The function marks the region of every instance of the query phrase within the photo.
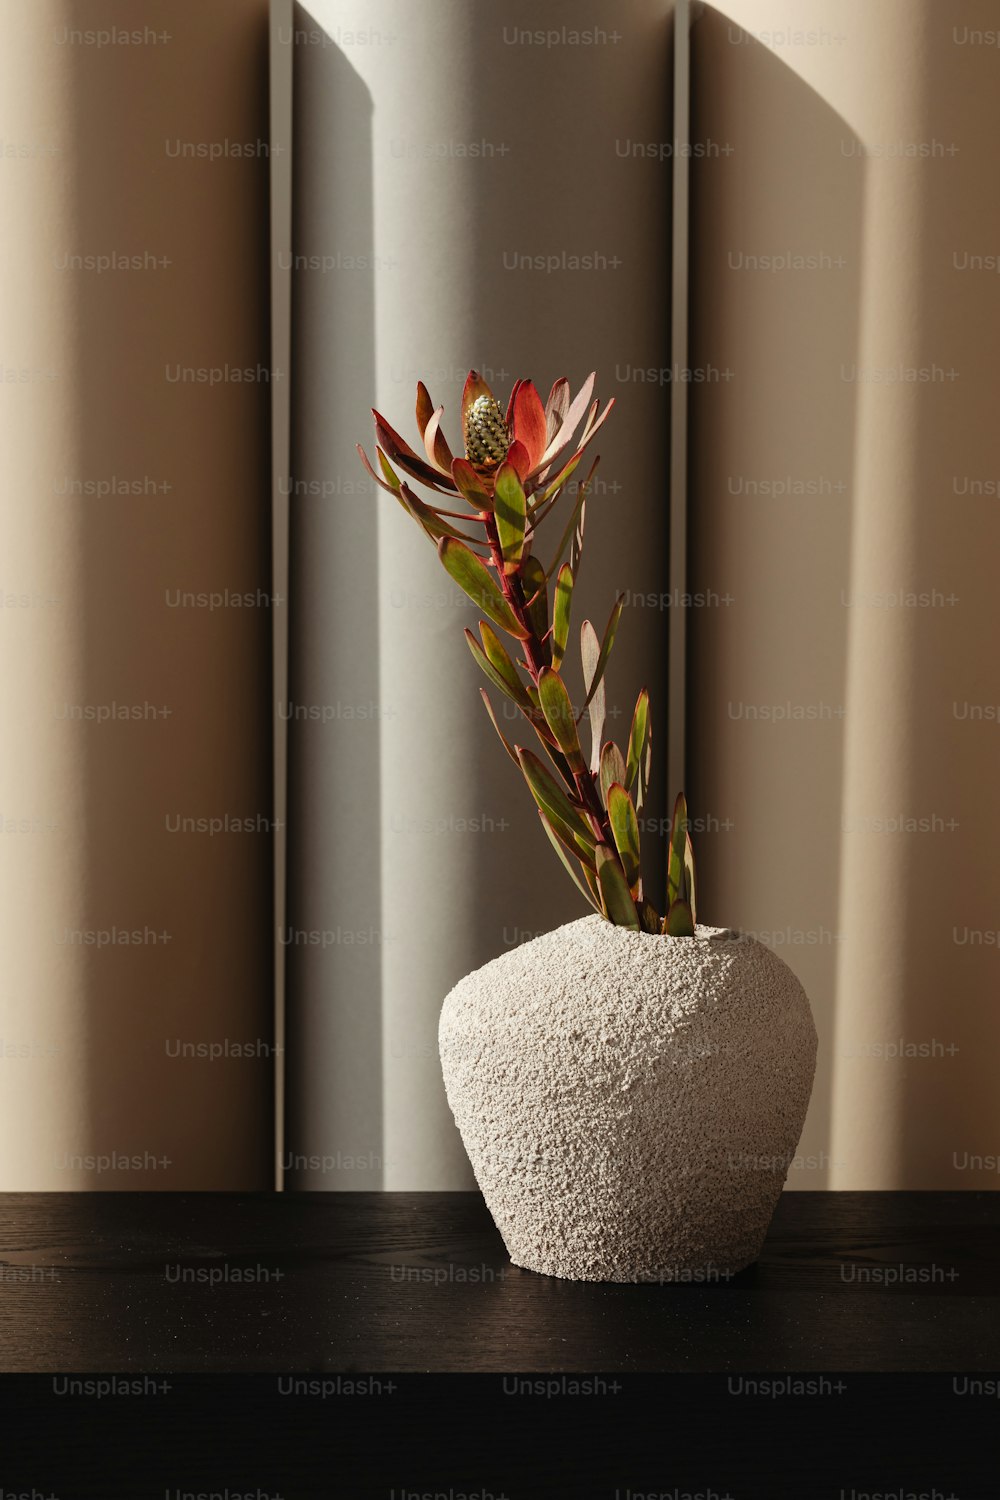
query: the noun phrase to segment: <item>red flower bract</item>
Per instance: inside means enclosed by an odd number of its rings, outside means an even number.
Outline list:
[[[592,394],[596,375],[591,374],[572,400],[567,380],[556,380],[544,405],[532,381],[516,380],[505,414],[487,382],[473,369],[466,379],[461,404],[464,463],[477,475],[474,485],[465,466],[456,477],[455,459],[442,429],[443,406],[435,408],[425,384],[417,383],[416,417],[425,455],[417,454],[379,412],[373,410],[377,450],[409,477],[442,494],[463,499],[482,512],[472,495],[491,497],[496,470],[505,457],[514,464],[529,499],[548,482],[554,460],[575,443],[572,454],[564,464],[577,462],[613,408],[614,400],[609,400],[602,411]],[[384,488],[398,496],[400,487],[395,475],[378,474],[359,445],[359,451],[370,475]]]

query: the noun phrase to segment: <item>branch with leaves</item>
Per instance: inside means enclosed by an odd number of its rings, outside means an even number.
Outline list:
[[[563,679],[574,589],[582,561],[587,497],[600,461],[595,457],[583,482],[573,482],[585,451],[615,405],[593,399],[594,373],[574,396],[566,379],[556,380],[545,405],[531,380],[516,381],[505,412],[480,374],[471,371],[462,396],[463,455],[454,457],[442,430],[443,407],[435,408],[422,381],[417,388],[416,415],[426,457],[415,452],[375,410],[376,467],[359,444],[360,458],[374,481],[393,496],[435,545],[444,568],[486,618],[479,622],[479,635],[464,631],[471,653],[489,682],[514,704],[537,739],[537,750],[511,743],[504,734],[487,691],[481,690],[486,709],[506,752],[522,773],[550,842],[584,899],[609,923],[652,934],[694,936],[696,916],[694,859],[684,795],[679,795],[674,809],[667,860],[667,912],[662,918],[643,890],[638,813],[647,794],[653,757],[648,690],[638,693],[625,754],[612,739],[605,740],[606,672],[625,600],[619,595],[601,636],[588,619],[579,628],[585,700],[577,712]],[[537,549],[539,529],[563,498],[576,492],[556,547],[545,563]],[[397,468],[450,505],[465,505],[461,511],[420,499]],[[591,754],[585,756],[579,729],[587,716]],[[512,657],[498,630],[516,643]]]

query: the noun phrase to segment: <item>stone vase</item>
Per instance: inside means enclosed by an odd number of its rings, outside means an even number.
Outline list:
[[[634,934],[592,914],[507,952],[461,980],[444,1001],[439,1026],[440,1054],[448,1100],[478,1181],[514,1265],[568,1279],[622,1282],[722,1280],[757,1259],[800,1136],[814,1079],[817,1037],[807,997],[793,973],[773,952],[747,934],[699,925],[694,939]]]

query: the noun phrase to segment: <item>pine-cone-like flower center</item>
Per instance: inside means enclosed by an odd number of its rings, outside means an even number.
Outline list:
[[[481,395],[472,402],[465,415],[464,436],[467,457],[472,463],[491,466],[498,464],[505,458],[510,446],[510,437],[502,408],[497,400],[491,396]]]

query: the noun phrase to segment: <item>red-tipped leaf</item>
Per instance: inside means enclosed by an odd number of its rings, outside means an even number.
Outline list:
[[[546,446],[547,421],[544,407],[535,385],[529,380],[519,385],[514,401],[512,427],[514,439],[523,444],[527,451],[529,472],[541,462]]]
[[[440,428],[444,410],[442,405],[433,412],[424,430],[423,439],[429,462],[447,478],[451,478],[452,465],[454,460],[448,444]]]

